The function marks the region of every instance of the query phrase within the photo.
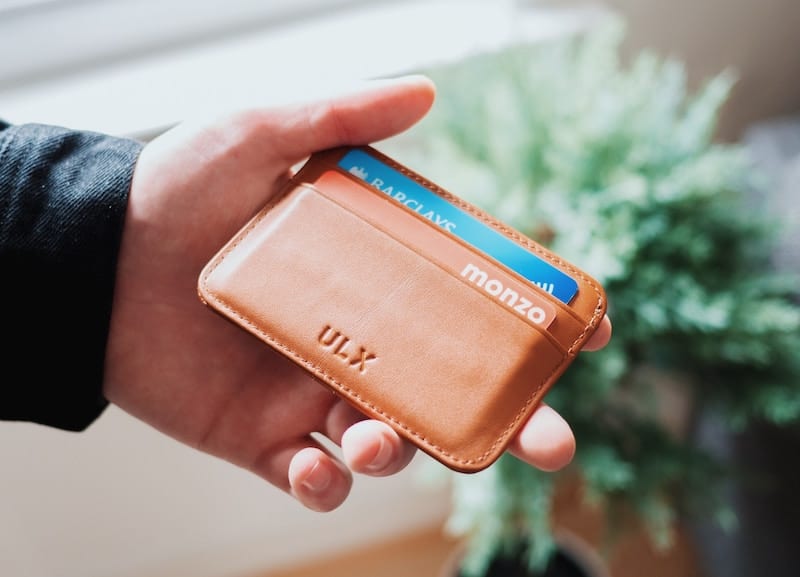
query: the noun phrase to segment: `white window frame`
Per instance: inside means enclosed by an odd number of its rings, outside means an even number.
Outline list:
[[[0,87],[71,72],[85,68],[131,58],[144,54],[211,40],[350,6],[370,0],[58,0],[0,0]]]
[[[241,107],[265,106],[329,96],[364,80],[425,70],[476,53],[491,51],[520,42],[535,42],[583,29],[609,14],[603,6],[594,3],[565,7],[538,7],[536,0],[383,0],[226,0],[225,18],[215,19],[208,0],[0,0],[0,11],[11,2],[40,2],[39,7],[9,10],[0,19],[0,118],[13,123],[36,122],[148,138],[186,118],[221,114]],[[173,18],[161,27],[135,26],[145,15],[152,20],[168,8]]]

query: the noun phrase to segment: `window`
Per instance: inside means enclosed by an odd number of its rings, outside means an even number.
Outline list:
[[[215,114],[244,106],[262,106],[323,96],[363,79],[420,71],[476,53],[495,50],[511,43],[535,41],[588,26],[607,12],[593,3],[571,7],[547,7],[531,0],[288,0],[0,0],[0,116],[13,123],[38,122],[148,138],[186,117]]]
[[[147,53],[210,40],[304,17],[315,13],[366,2],[365,0],[29,0],[0,0],[0,88],[15,82],[32,80]]]

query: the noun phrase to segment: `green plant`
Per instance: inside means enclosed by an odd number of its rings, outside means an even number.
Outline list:
[[[732,473],[725,464],[669,430],[660,416],[656,382],[665,376],[682,383],[694,407],[712,407],[724,415],[731,427],[743,428],[755,418],[786,426],[800,417],[800,310],[791,298],[798,285],[769,269],[770,255],[778,224],[745,204],[746,193],[762,185],[741,146],[714,142],[718,113],[735,83],[729,73],[721,73],[692,94],[682,63],[643,52],[625,66],[619,54],[625,26],[619,23],[564,41],[512,49],[427,72],[439,85],[439,99],[430,116],[416,130],[418,148],[402,151],[410,165],[550,247],[595,276],[606,287],[614,332],[611,344],[601,352],[581,355],[546,398],[569,420],[579,441],[575,462],[563,473],[546,475],[507,456],[479,475],[453,477],[453,509],[448,528],[468,538],[466,573],[477,576],[497,553],[510,550],[523,540],[531,565],[542,567],[554,549],[550,515],[554,491],[561,479],[578,474],[589,498],[614,518],[631,509],[647,524],[656,543],[666,546],[680,514],[710,514],[727,527],[736,520],[717,496],[717,483]]]

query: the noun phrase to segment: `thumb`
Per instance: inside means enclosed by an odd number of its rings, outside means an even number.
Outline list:
[[[271,161],[281,161],[288,166],[302,160],[314,152],[341,145],[367,144],[399,134],[419,121],[432,107],[436,88],[431,80],[424,76],[414,75],[391,79],[370,81],[364,88],[326,100],[281,108],[267,109],[256,112],[254,136],[262,140],[262,149],[272,156]]]

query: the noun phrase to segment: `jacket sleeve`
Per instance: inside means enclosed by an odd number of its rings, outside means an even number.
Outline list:
[[[132,174],[142,144],[128,139],[35,124],[12,126],[0,122],[0,300],[3,338],[0,348],[0,419],[28,421],[67,430],[82,431],[102,413],[107,404],[102,393],[104,359],[110,319],[117,260]]]

